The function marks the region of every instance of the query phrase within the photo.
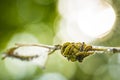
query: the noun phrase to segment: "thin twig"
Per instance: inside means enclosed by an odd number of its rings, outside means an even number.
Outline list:
[[[40,44],[27,44],[19,43],[15,43],[15,45],[19,47],[26,46],[35,46],[42,47],[50,49],[55,49],[57,47],[53,46],[46,45]]]
[[[100,51],[107,52],[110,53],[108,52],[113,53],[120,53],[120,47],[110,47],[98,46],[93,46],[93,51],[98,51],[99,52]]]

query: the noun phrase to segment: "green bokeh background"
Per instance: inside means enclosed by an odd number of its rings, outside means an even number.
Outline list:
[[[3,52],[8,48],[13,46],[15,42],[16,43],[18,42],[29,43],[37,43],[48,44],[52,45],[53,43],[54,38],[58,28],[58,23],[61,17],[60,16],[58,10],[58,0],[1,0],[0,3],[0,54],[1,52],[0,58]],[[86,58],[83,63],[76,63],[69,62],[60,55],[57,51],[56,54],[50,55],[48,61],[46,65],[46,69],[42,70],[37,66],[29,64],[28,63],[17,60],[12,59],[8,59],[4,60],[5,61],[0,60],[0,80],[119,80],[120,78],[120,55],[118,54],[113,55],[103,54],[98,54],[92,55]],[[108,3],[112,5],[114,10],[115,10],[116,15],[117,15],[115,24],[114,24],[113,28],[109,34],[101,39],[97,39],[91,43],[95,45],[112,46],[119,46],[120,44],[119,35],[120,37],[120,25],[119,21],[120,21],[119,15],[120,11],[119,9],[120,4],[120,0],[106,0]]]

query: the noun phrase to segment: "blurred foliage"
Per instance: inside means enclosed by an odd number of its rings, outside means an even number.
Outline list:
[[[1,44],[0,45],[0,49],[6,48],[5,47],[6,45],[13,35],[20,32],[27,32],[34,35],[40,41],[44,43],[50,44],[51,43],[55,33],[54,28],[55,30],[55,22],[59,17],[57,9],[57,0],[14,0],[8,1],[10,0],[3,0],[5,1],[0,1],[0,33],[1,38],[0,40]],[[46,36],[48,37],[45,37]]]
[[[52,44],[54,38],[56,33],[57,23],[58,20],[59,22],[60,16],[57,9],[58,0],[1,0],[0,3],[0,52],[4,51],[3,50],[12,46],[17,42],[34,43]],[[70,62],[68,63],[66,59],[64,59],[61,55],[57,54],[52,54],[54,55],[50,56],[45,70],[42,70],[38,67],[32,65],[25,62],[20,62],[22,61],[12,59],[8,59],[4,61],[0,61],[0,80],[51,80],[118,80],[120,79],[119,74],[120,76],[120,55],[118,54],[112,56],[104,54],[96,54],[89,57],[85,59],[83,63],[74,63]],[[92,43],[96,45],[111,46],[119,46],[120,44],[119,36],[120,34],[120,22],[119,24],[120,18],[120,13],[119,15],[120,7],[119,9],[120,0],[105,0],[107,1],[112,5],[115,10],[117,17],[116,16],[116,21],[113,28],[110,33],[101,39],[97,39]]]
[[[54,37],[56,32],[55,29],[57,28],[56,24],[60,17],[58,13],[57,6],[58,1],[56,0],[1,0],[0,3],[0,43],[0,52],[3,52],[3,50],[12,46],[17,42],[32,43],[37,43],[52,44],[53,40],[53,36]],[[40,75],[42,71],[39,69],[38,69],[32,65],[25,64],[24,62],[18,62],[10,60],[5,60],[7,61],[0,61],[0,80],[33,80],[35,77]],[[7,65],[7,69],[6,67]],[[16,64],[17,63],[19,64]]]
[[[111,31],[109,32],[110,33],[101,38],[96,39],[96,40],[92,43],[96,45],[109,46],[119,46],[120,44],[120,36],[119,38],[120,34],[120,30],[119,32],[120,28],[120,5],[119,7],[120,3],[120,0],[106,0],[112,7],[114,9],[116,17],[116,19]]]

